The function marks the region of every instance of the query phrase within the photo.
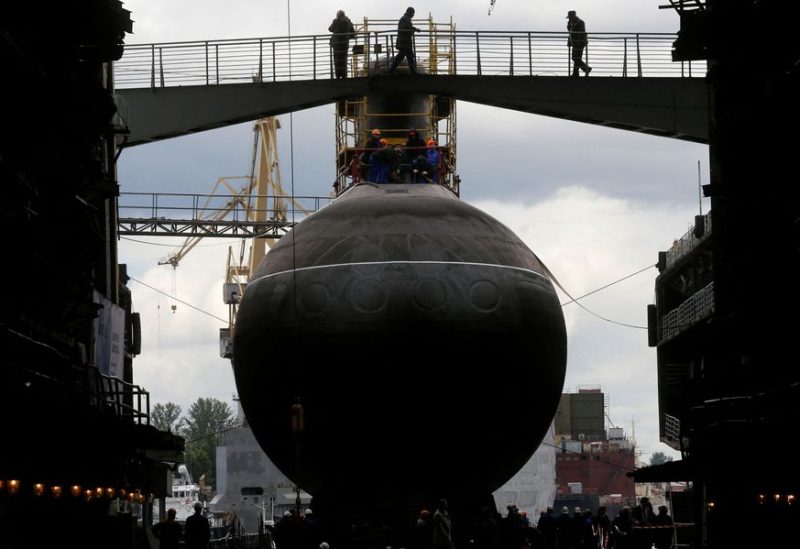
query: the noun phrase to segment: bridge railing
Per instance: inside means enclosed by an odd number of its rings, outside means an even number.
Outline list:
[[[126,45],[121,59],[114,66],[116,88],[136,88],[259,82],[278,82],[334,78],[332,53],[329,44],[330,34],[287,37],[217,40],[152,44]],[[417,33],[415,37],[417,59],[423,70],[440,74],[473,75],[525,75],[566,76],[570,74],[570,53],[565,32],[436,31]],[[706,71],[706,62],[672,62],[671,49],[677,35],[668,33],[590,33],[585,55],[594,76],[635,77],[703,77]],[[366,76],[370,71],[383,70],[395,53],[396,32],[381,31],[360,34],[350,42],[348,57],[348,75],[353,76],[353,66],[360,67],[357,76]],[[446,68],[428,66],[431,58],[448,64]],[[359,46],[365,53],[353,54],[354,46]],[[365,54],[370,62],[362,62]]]
[[[209,237],[271,236],[276,238],[294,224],[332,201],[332,197],[306,196],[227,195],[209,194],[162,193],[131,192],[120,194],[118,210],[119,233],[127,235],[139,234],[143,235],[154,234],[182,236],[199,234]]]

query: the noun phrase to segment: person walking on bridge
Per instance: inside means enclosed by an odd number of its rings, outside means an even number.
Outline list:
[[[413,7],[408,7],[405,13],[398,22],[398,34],[396,44],[398,52],[390,66],[389,73],[393,75],[397,67],[404,57],[407,59],[409,68],[412,74],[417,74],[417,69],[413,45],[414,33],[421,30],[413,26],[412,21],[415,11]]]
[[[336,15],[328,30],[333,33],[330,40],[330,44],[333,51],[335,74],[336,79],[346,78],[347,74],[347,69],[346,65],[349,42],[350,39],[355,37],[355,29],[353,24],[343,10],[338,10]]]
[[[572,77],[579,77],[579,69],[584,71],[586,76],[591,72],[592,68],[582,60],[584,50],[588,42],[584,21],[578,17],[575,10],[569,10],[567,17],[568,21],[567,25],[567,29],[569,33],[568,40],[568,45],[571,49],[571,58],[573,63],[572,72]]]

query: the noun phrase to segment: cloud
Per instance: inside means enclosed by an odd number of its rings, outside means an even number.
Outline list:
[[[179,239],[122,239],[120,247],[120,262],[127,263],[129,275],[135,279],[129,282],[133,297],[134,311],[140,313],[142,328],[142,354],[134,359],[134,380],[151,393],[151,408],[155,403],[174,402],[180,404],[184,411],[199,398],[215,398],[231,404],[231,397],[236,391],[230,361],[219,356],[219,329],[227,326],[228,311],[222,300],[222,291],[229,241],[207,239],[185,256],[175,270],[169,265],[157,266],[157,260],[164,258],[178,247]],[[174,248],[158,246],[166,241],[176,243]]]
[[[545,200],[533,203],[480,200],[471,202],[511,228],[545,263],[562,286],[575,298],[614,282],[655,263],[658,251],[667,248],[673,240],[685,233],[694,213],[690,205],[658,204],[612,197],[584,187],[574,186],[560,189]],[[630,437],[634,425],[641,451],[672,453],[671,449],[659,442],[655,350],[647,347],[647,305],[653,302],[656,271],[654,267],[579,301],[592,312],[612,321],[639,327],[628,327],[601,319],[574,304],[564,305],[564,312],[568,330],[568,361],[565,389],[575,391],[581,386],[600,386],[609,398],[611,421],[618,426],[623,426]],[[571,299],[558,290],[563,304]]]
[[[134,33],[126,42],[137,43],[273,36],[287,36],[290,17],[292,35],[327,34],[327,29],[337,10],[344,8],[356,25],[366,17],[375,23],[381,20],[392,26],[405,10],[406,4],[360,0],[348,2],[345,7],[339,1],[319,0],[288,0],[284,2],[268,2],[252,0],[171,0],[167,3],[144,0],[127,0],[123,7],[133,12]],[[451,15],[458,30],[499,30],[564,31],[566,27],[566,11],[574,8],[585,21],[589,32],[675,32],[679,26],[678,17],[673,10],[659,10],[659,1],[627,0],[608,0],[600,5],[594,0],[573,0],[568,4],[554,0],[542,0],[538,2],[521,2],[517,0],[497,0],[492,14],[488,15],[490,0],[445,0],[426,5],[416,4],[416,19],[420,20],[431,15],[436,22],[449,21]]]

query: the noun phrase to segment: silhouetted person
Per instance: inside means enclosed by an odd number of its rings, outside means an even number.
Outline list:
[[[448,512],[448,503],[446,499],[441,499],[433,517],[433,545],[434,549],[453,549],[452,536],[452,526],[450,516]]]
[[[516,505],[511,504],[506,506],[507,514],[501,521],[500,528],[500,545],[501,549],[519,549],[527,544],[525,526],[521,515]]]
[[[207,549],[211,535],[210,525],[208,520],[202,513],[202,503],[196,502],[194,506],[195,513],[187,518],[185,525],[185,535],[186,549]]]
[[[304,535],[303,545],[311,549],[317,549],[323,541],[322,534],[318,525],[312,509],[307,509],[304,513],[302,520]]]
[[[584,21],[577,16],[575,10],[570,10],[567,17],[568,21],[567,28],[569,32],[568,43],[568,47],[571,47],[571,57],[573,62],[572,77],[579,77],[579,69],[584,71],[587,76],[591,72],[592,68],[582,61],[584,50],[588,42]]]
[[[495,512],[488,507],[483,507],[473,527],[474,549],[498,549],[499,543],[498,523],[495,519]]]
[[[415,524],[412,536],[412,549],[430,549],[432,544],[433,530],[430,511],[423,509],[420,513]]]
[[[546,510],[541,513],[537,526],[544,538],[545,547],[548,549],[555,549],[556,545],[557,535],[556,519],[553,513],[553,507],[548,506]]]
[[[390,67],[389,71],[392,75],[404,57],[407,59],[409,68],[412,74],[417,74],[417,70],[414,50],[413,45],[413,34],[421,30],[413,26],[412,21],[415,11],[413,7],[408,7],[405,13],[398,22],[398,34],[396,44],[398,52],[393,61]]]
[[[569,510],[567,506],[563,506],[560,515],[555,519],[557,534],[557,545],[559,549],[565,549],[571,547],[572,520],[569,514]]]
[[[631,513],[633,525],[635,527],[640,527],[650,525],[654,517],[653,508],[648,497],[641,497],[639,505],[635,506]],[[650,549],[652,542],[650,530],[637,528],[633,532],[633,536],[632,543],[634,548]]]
[[[151,530],[153,534],[159,541],[159,549],[178,549],[183,527],[176,520],[176,511],[173,507],[167,510],[167,515],[166,519],[152,526]]]
[[[665,526],[673,526],[673,519],[668,513],[668,508],[664,505],[658,506],[658,514],[652,519],[651,524],[657,526],[661,526],[666,528],[661,528],[653,530],[653,539],[656,549],[668,549],[672,546],[673,533],[673,529]]]
[[[344,10],[338,10],[336,16],[328,29],[333,34],[330,40],[330,44],[333,51],[335,74],[336,79],[346,78],[347,74],[347,68],[346,64],[349,45],[349,40],[355,36],[355,29],[351,21],[345,14]]]
[[[594,527],[594,518],[590,509],[583,509],[580,520],[579,545],[582,549],[597,549],[598,545],[598,539]]]
[[[631,537],[633,524],[632,520],[630,507],[624,505],[615,518],[612,523],[612,536],[614,549],[631,549],[632,545]]]
[[[419,135],[415,128],[411,128],[407,135],[407,139],[404,148],[407,158],[413,161],[417,156],[426,154],[426,143]]]
[[[603,506],[598,507],[593,526],[598,542],[599,549],[605,549],[610,546],[609,539],[611,528],[611,521],[607,514],[607,508]]]
[[[572,514],[570,529],[571,529],[569,542],[571,547],[576,548],[580,547],[582,538],[584,517],[583,519],[583,512],[579,506],[575,506],[573,510],[573,516]]]

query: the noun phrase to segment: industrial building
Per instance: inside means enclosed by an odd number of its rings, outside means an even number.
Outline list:
[[[615,516],[618,508],[624,504],[631,505],[635,503],[635,483],[626,474],[636,467],[635,445],[625,437],[623,428],[612,426],[609,421],[607,396],[597,387],[579,388],[577,392],[562,394],[555,420],[557,449],[556,458],[557,492],[555,507],[559,508],[565,505],[571,510],[576,506],[596,510],[599,505],[608,506],[611,516]]]

